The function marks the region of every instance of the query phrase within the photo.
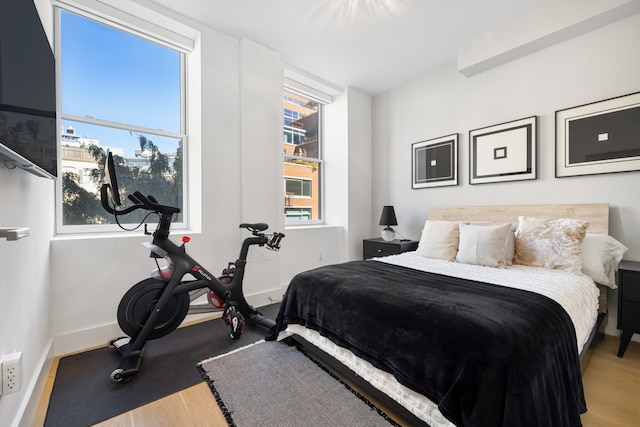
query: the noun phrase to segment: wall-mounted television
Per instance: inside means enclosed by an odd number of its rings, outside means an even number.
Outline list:
[[[51,178],[57,177],[57,144],[55,70],[55,61],[53,53],[35,5],[32,0],[0,0],[0,159],[9,167],[19,167],[36,175]]]

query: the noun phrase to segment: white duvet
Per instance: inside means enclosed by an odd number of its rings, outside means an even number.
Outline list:
[[[578,351],[582,349],[588,338],[597,318],[599,290],[591,278],[585,275],[578,275],[564,271],[517,265],[509,266],[505,268],[495,268],[426,258],[418,255],[414,252],[406,252],[402,254],[379,258],[373,260],[430,272],[525,290],[531,291],[548,297],[559,303],[569,315],[575,326]]]
[[[515,265],[503,269],[424,258],[413,252],[406,252],[401,254],[380,258],[374,258],[370,262],[383,262],[435,273],[531,291],[544,295],[558,302],[566,311],[574,324],[579,352],[583,348],[596,321],[598,308],[598,289],[592,279],[586,276],[562,271]],[[439,411],[436,404],[419,394],[403,386],[389,373],[379,370],[369,363],[353,355],[350,351],[338,346],[315,331],[307,329],[299,325],[293,324],[288,326],[287,330],[282,332],[279,338],[292,334],[297,334],[324,351],[352,370],[359,376],[401,404],[412,413],[433,427],[449,427],[454,426]]]

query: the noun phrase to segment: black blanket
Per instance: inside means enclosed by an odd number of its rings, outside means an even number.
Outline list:
[[[581,426],[580,414],[586,411],[574,327],[567,313],[555,301],[532,292],[423,272],[375,261],[354,261],[303,272],[292,279],[277,317],[277,330],[283,330],[287,324],[300,324],[317,331],[380,369],[392,373],[400,383],[424,395],[436,404],[444,416],[458,426]]]

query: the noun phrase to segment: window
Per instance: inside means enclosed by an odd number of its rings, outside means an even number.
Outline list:
[[[322,141],[321,122],[323,104],[291,90],[284,90],[284,124],[283,128],[285,201],[284,205],[285,221],[290,224],[298,222],[320,222],[322,218]]]
[[[115,24],[106,17],[86,14],[73,8],[73,11],[60,8],[58,12],[58,39],[57,49],[61,128],[60,140],[61,152],[61,177],[58,184],[58,232],[108,231],[116,229],[114,218],[102,208],[98,194],[104,177],[104,159],[108,150],[115,155],[117,173],[122,195],[130,194],[137,190],[145,194],[154,195],[162,204],[180,207],[182,212],[175,220],[176,227],[185,226],[186,203],[184,169],[186,144],[185,72],[186,52],[137,28]],[[142,221],[144,212],[137,211],[140,215],[133,214],[120,218],[120,222],[137,224]]]
[[[309,221],[311,218],[311,208],[293,208],[288,210],[287,211],[286,216],[286,220],[291,222],[296,221]]]
[[[294,196],[298,196],[311,197],[311,188],[313,181],[310,179],[293,179],[285,177],[286,193]]]

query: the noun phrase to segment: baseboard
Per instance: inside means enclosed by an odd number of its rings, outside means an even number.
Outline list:
[[[53,353],[53,340],[51,337],[40,359],[36,368],[36,373],[28,385],[14,422],[14,427],[27,427],[32,426],[45,385],[54,356]]]
[[[248,303],[255,307],[261,307],[272,304],[281,302],[283,298],[283,295],[286,290],[288,285],[281,285],[280,287],[271,289],[266,291],[249,295],[245,295]]]
[[[114,314],[114,322],[95,327],[89,328],[55,336],[54,339],[54,356],[62,356],[97,347],[106,344],[109,339],[123,335],[115,319]]]

